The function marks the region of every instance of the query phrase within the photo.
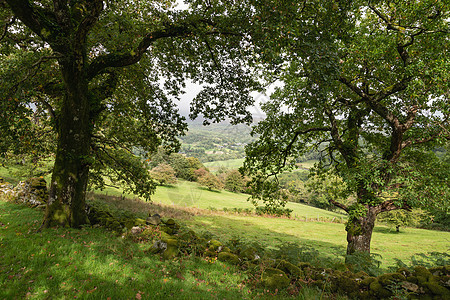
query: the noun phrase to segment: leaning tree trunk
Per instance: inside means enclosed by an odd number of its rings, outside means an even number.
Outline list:
[[[347,235],[347,256],[356,252],[361,252],[370,253],[370,247],[372,234],[377,214],[377,207],[367,207],[367,212],[364,216],[354,217],[349,219],[346,227]]]
[[[47,227],[58,225],[74,227],[76,228],[89,222],[85,210],[85,198],[88,179],[91,136],[92,130],[88,93],[88,85],[82,74],[81,59],[77,63],[65,64],[61,67],[66,89],[66,93],[61,106],[61,110],[57,120],[58,124],[58,139],[57,148],[48,202],[43,225]]]

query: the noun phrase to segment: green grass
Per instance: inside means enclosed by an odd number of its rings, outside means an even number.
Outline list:
[[[246,241],[256,241],[263,247],[267,249],[274,249],[278,247],[284,242],[296,243],[300,246],[312,247],[320,252],[323,257],[344,259],[346,248],[346,233],[344,224],[320,222],[306,222],[287,219],[232,215],[218,215],[214,216],[198,216],[186,223],[194,230],[206,230],[224,240],[229,240],[238,237]],[[444,232],[410,228],[403,228],[401,232],[397,233],[385,226],[376,225],[372,239],[372,252],[381,255],[382,268],[394,266],[397,258],[408,264],[411,256],[420,253],[437,252],[446,253],[450,251],[450,233]]]
[[[252,282],[244,270],[216,260],[189,256],[165,261],[160,259],[158,255],[150,255],[145,251],[151,245],[143,243],[136,243],[118,236],[101,228],[86,227],[82,229],[58,228],[51,228],[38,231],[43,215],[43,211],[3,201],[0,197],[0,299],[172,299],[272,299],[275,294],[279,300],[291,298],[286,291],[270,291],[261,289]],[[331,299],[325,293],[312,287],[304,287],[297,291],[297,299]],[[333,294],[332,299],[347,299]],[[127,205],[139,205],[133,201]]]
[[[184,181],[180,181],[176,186],[159,186],[152,198],[152,202],[170,205],[174,205],[184,207],[192,207],[204,209],[214,208],[218,210],[225,208],[255,208],[248,200],[249,196],[246,194],[234,193],[223,190],[219,192],[215,191],[210,191],[193,182]],[[286,207],[293,210],[292,216],[303,220],[307,218],[309,220],[313,219],[344,220],[346,219],[346,215],[339,213],[324,210],[298,203],[289,202]],[[109,195],[118,196],[123,195],[120,189],[108,188],[101,192]]]
[[[161,261],[158,256],[148,255],[144,251],[150,245],[134,243],[105,231],[101,228],[91,228],[82,230],[59,228],[46,229],[41,232],[36,233],[42,219],[42,212],[0,200],[0,299],[67,299],[71,298],[96,299],[135,299],[138,294],[144,299],[160,299],[175,298],[179,299],[232,298],[246,298],[249,293],[243,282],[247,277],[238,270],[220,262],[211,263],[201,258],[187,259],[178,259],[171,261]]]
[[[257,241],[267,248],[275,248],[283,242],[295,242],[302,246],[316,247],[326,257],[339,257],[343,259],[346,249],[346,232],[344,223],[317,222],[317,219],[323,220],[346,221],[346,215],[328,211],[297,203],[288,203],[287,207],[293,209],[293,215],[297,219],[269,218],[228,214],[221,214],[205,211],[200,211],[195,214],[201,214],[185,222],[195,231],[209,231],[220,239],[228,240],[236,236],[248,241]],[[409,228],[401,228],[401,232],[397,233],[388,227],[381,225],[376,225],[372,240],[372,253],[381,254],[382,267],[386,268],[395,264],[395,258],[407,262],[415,253],[440,252],[448,252],[450,248],[450,233],[446,232]],[[158,187],[153,199],[154,203],[168,205],[174,208],[192,207],[206,209],[213,207],[217,209],[228,208],[251,208],[252,204],[247,201],[248,195],[228,192],[212,192],[200,187],[195,183],[182,181],[175,187]]]
[[[241,159],[233,159],[221,161],[206,162],[202,164],[206,167],[211,171],[209,172],[216,172],[220,167],[224,167],[230,169],[237,169],[243,166],[244,158],[239,158]]]

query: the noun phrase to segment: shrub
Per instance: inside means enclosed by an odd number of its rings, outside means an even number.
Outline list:
[[[284,216],[289,218],[292,215],[290,214],[294,211],[292,209],[284,208],[278,208],[267,206],[259,206],[255,208],[256,212],[256,214],[261,215],[270,215],[280,217]]]

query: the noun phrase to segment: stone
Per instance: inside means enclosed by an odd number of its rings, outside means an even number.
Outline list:
[[[370,284],[370,289],[374,294],[380,298],[387,298],[392,296],[392,292],[389,290],[383,287],[378,281],[377,279]]]
[[[378,280],[382,286],[387,286],[391,285],[397,282],[404,281],[406,280],[406,277],[403,275],[399,273],[388,273],[378,276]]]
[[[143,230],[142,228],[138,226],[135,226],[130,229],[130,233],[133,235],[137,235],[141,233]]]
[[[289,262],[285,260],[278,260],[275,267],[285,272],[293,277],[298,278],[302,278],[304,277],[304,273],[303,272],[300,268]]]
[[[167,245],[165,250],[163,251],[162,255],[163,259],[171,259],[177,256],[179,251],[178,246],[178,239],[177,241],[174,237],[173,239],[168,239],[164,241],[166,244]]]
[[[159,214],[155,214],[151,216],[146,219],[146,223],[151,225],[158,226],[161,222],[161,218]]]
[[[236,265],[240,263],[240,258],[235,254],[227,252],[220,252],[218,255],[218,260],[225,262],[227,262]]]
[[[257,250],[253,247],[249,247],[244,249],[239,253],[241,258],[246,259],[251,261],[256,260],[258,260],[260,257],[257,252]]]
[[[402,288],[403,288],[408,291],[411,292],[415,293],[419,292],[420,289],[419,286],[413,283],[406,281],[405,281],[401,283]]]
[[[175,226],[176,224],[174,220],[173,219],[169,219],[164,223],[168,226]]]
[[[223,247],[223,244],[220,242],[216,240],[211,240],[209,241],[208,242],[208,246],[210,250],[215,251],[219,251],[219,248]]]
[[[142,226],[146,225],[146,221],[142,219],[138,218],[137,218],[135,219],[134,220],[134,225],[137,226]]]
[[[273,268],[266,268],[263,272],[261,276],[261,282],[264,287],[272,290],[279,289],[279,290],[286,287],[290,285],[290,280],[286,274],[286,273],[281,270]]]

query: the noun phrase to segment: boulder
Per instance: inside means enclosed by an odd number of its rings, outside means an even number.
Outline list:
[[[257,250],[253,247],[248,247],[239,252],[241,258],[252,261],[260,259],[260,257],[258,254]]]
[[[272,290],[279,289],[279,290],[286,287],[290,285],[290,280],[286,274],[286,273],[281,270],[273,268],[266,268],[263,272],[261,276],[261,282],[264,287]]]
[[[208,246],[209,250],[216,251],[216,252],[220,252],[221,249],[222,251],[223,245],[222,243],[218,241],[213,239],[213,240],[208,241]]]
[[[276,263],[276,268],[281,270],[288,274],[292,277],[297,278],[302,278],[304,277],[304,273],[303,272],[300,268],[289,262],[285,260],[278,260]]]
[[[162,256],[165,259],[171,259],[177,256],[179,251],[178,246],[178,240],[175,238],[169,238],[171,239],[167,239],[164,241],[166,244],[166,249],[163,251]]]
[[[133,235],[137,235],[141,233],[143,230],[142,228],[138,226],[135,226],[130,229],[130,233]]]
[[[161,222],[161,218],[159,214],[155,214],[151,216],[150,216],[146,219],[146,223],[150,225],[158,226]]]

